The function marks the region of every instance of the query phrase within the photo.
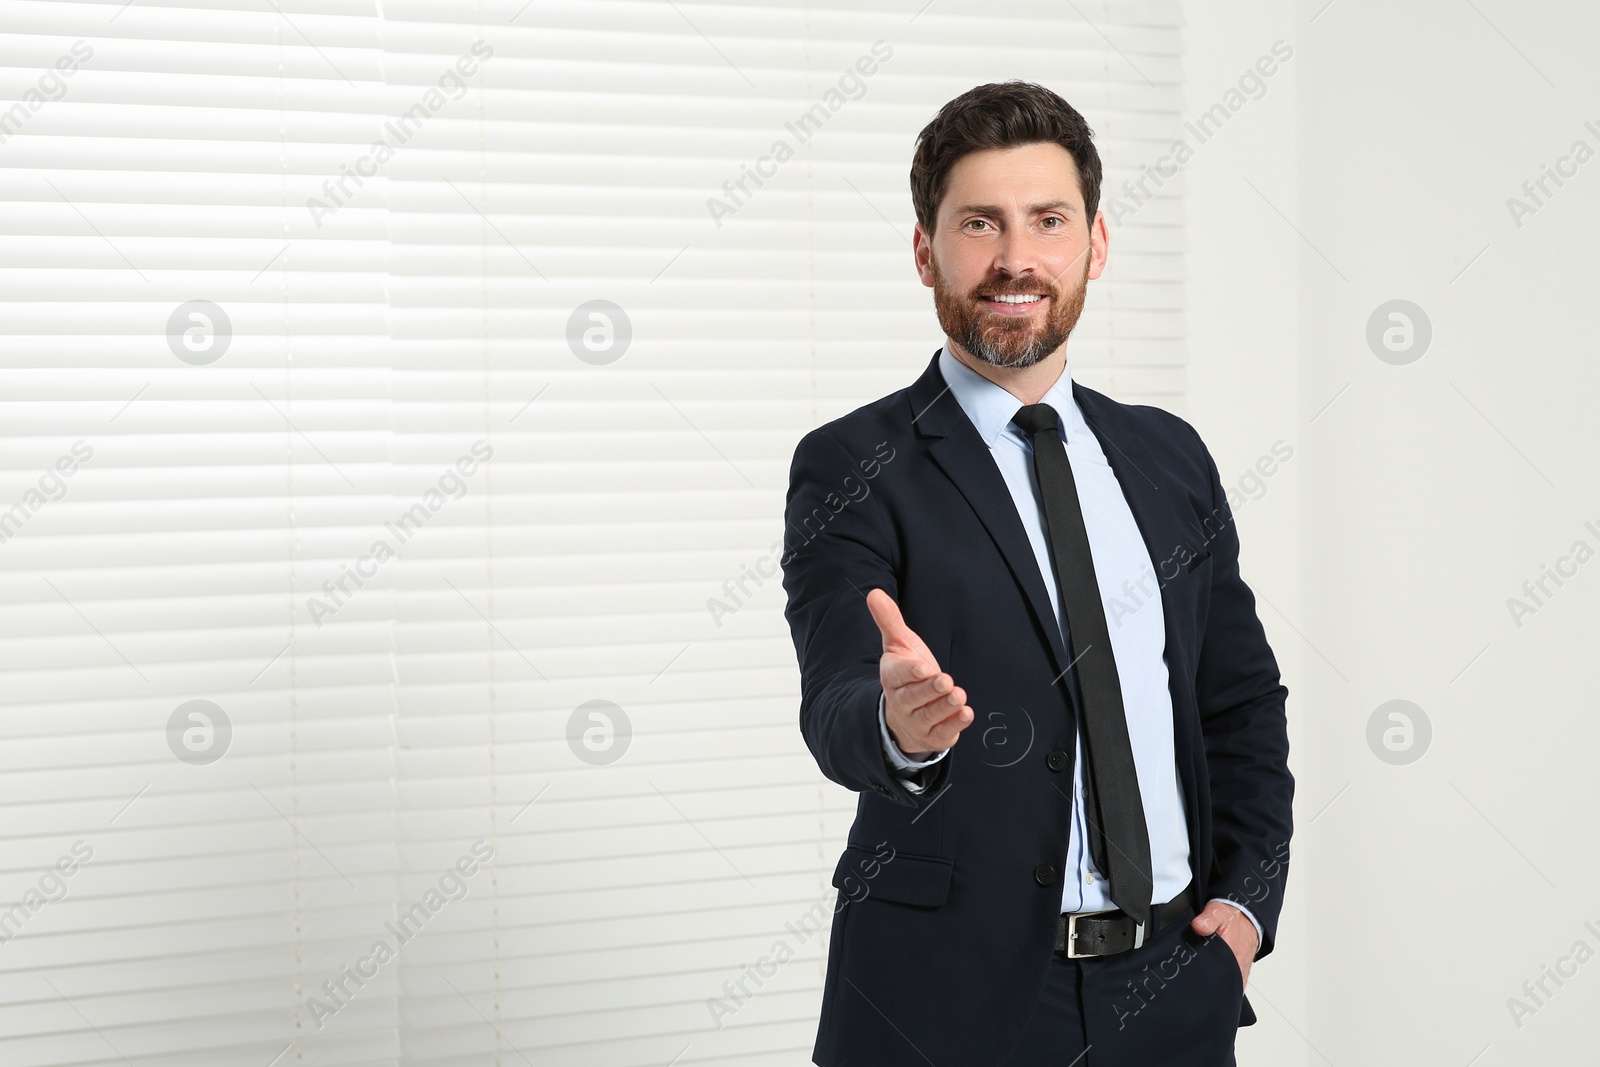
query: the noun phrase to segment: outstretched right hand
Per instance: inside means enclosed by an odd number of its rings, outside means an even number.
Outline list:
[[[976,715],[965,702],[966,695],[940,667],[924,641],[907,626],[896,603],[884,590],[875,588],[867,594],[867,605],[883,636],[883,652],[880,662],[880,682],[885,695],[885,721],[893,739],[907,758],[923,759],[952,746]]]

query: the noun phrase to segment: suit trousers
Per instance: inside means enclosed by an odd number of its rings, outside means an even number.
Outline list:
[[[1195,909],[1186,906],[1180,917],[1137,948],[1109,956],[1072,959],[1052,953],[1041,995],[1018,1045],[1002,1063],[1009,1067],[1232,1067],[1243,993],[1241,973],[1230,946],[1220,935],[1202,936],[1189,927]]]

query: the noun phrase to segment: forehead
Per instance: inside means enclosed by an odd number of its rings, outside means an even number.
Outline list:
[[[957,212],[983,205],[1009,207],[1064,199],[1081,209],[1083,202],[1076,165],[1070,153],[1060,145],[1052,142],[1039,142],[999,149],[982,149],[966,154],[954,164],[949,174],[941,212]]]

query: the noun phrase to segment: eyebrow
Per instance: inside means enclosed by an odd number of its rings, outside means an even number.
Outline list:
[[[1031,205],[1028,209],[1029,213],[1038,213],[1051,210],[1065,210],[1070,213],[1076,209],[1076,205],[1068,201],[1059,199],[1052,201]],[[997,205],[987,204],[969,204],[955,208],[955,213],[960,214],[973,213],[991,215],[999,215],[1004,213],[1003,209]]]

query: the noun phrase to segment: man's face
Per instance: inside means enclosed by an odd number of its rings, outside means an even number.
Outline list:
[[[933,288],[939,322],[945,333],[975,358],[997,367],[1022,368],[1042,361],[1063,346],[1082,313],[1088,279],[1100,277],[1105,263],[1107,236],[1102,215],[1087,221],[1074,161],[1065,149],[1055,143],[1036,143],[1007,149],[975,151],[960,159],[951,170],[931,241],[918,225],[915,243],[916,260],[923,283]]]

